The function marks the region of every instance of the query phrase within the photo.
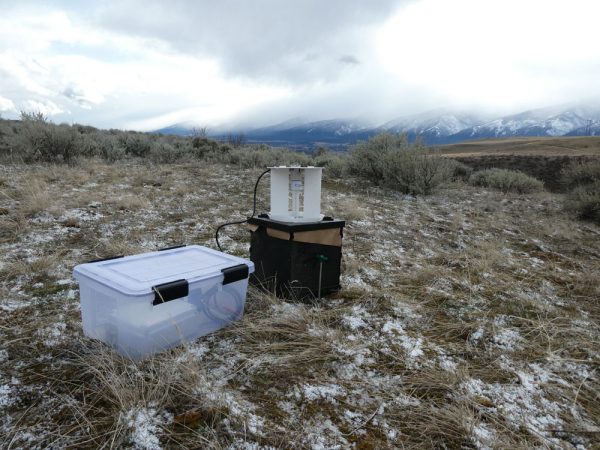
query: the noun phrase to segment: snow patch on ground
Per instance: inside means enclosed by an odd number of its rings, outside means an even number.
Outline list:
[[[494,334],[493,341],[494,345],[508,351],[514,351],[520,349],[523,338],[520,336],[519,332],[513,329],[505,328],[498,331]]]
[[[501,412],[510,428],[517,430],[523,426],[530,430],[533,434],[544,437],[550,441],[554,441],[549,430],[562,428],[563,422],[561,415],[564,409],[558,403],[548,400],[538,383],[533,382],[534,378],[531,374],[519,373],[521,385],[495,383],[489,384],[477,379],[472,379],[462,384],[462,388],[469,396],[489,398],[493,406],[489,407],[492,412]]]
[[[131,431],[131,441],[136,449],[151,450],[158,450],[162,449],[159,437],[162,426],[171,422],[173,417],[169,414],[159,414],[155,408],[135,408],[130,410],[125,414],[123,419],[126,425]]]
[[[297,400],[305,399],[305,400],[310,402],[318,400],[324,400],[334,404],[338,403],[335,397],[339,397],[345,394],[345,390],[341,386],[334,384],[318,385],[303,384],[301,388],[294,391],[294,395]]]
[[[191,355],[192,356],[196,359],[200,361],[201,361],[206,354],[211,350],[205,342],[199,342],[197,343],[191,344],[187,349],[187,354]]]
[[[6,299],[0,300],[0,309],[6,312],[12,312],[26,307],[31,305],[31,301],[23,299],[12,299],[8,298]]]
[[[400,322],[396,321],[388,321],[382,326],[382,331],[390,335],[394,335],[399,341],[400,345],[404,348],[408,357],[415,358],[425,355],[422,348],[423,340],[421,337],[412,337],[406,334]]]
[[[359,273],[353,275],[341,274],[341,281],[343,285],[348,287],[352,287],[368,291],[372,289],[370,285],[363,280]]]
[[[307,424],[311,434],[307,438],[308,444],[312,450],[340,450],[350,448],[350,444],[344,437],[342,433],[336,425],[328,418],[321,415],[317,415]]]
[[[342,320],[344,324],[350,328],[350,329],[355,330],[362,328],[367,328],[367,324],[364,319],[367,319],[371,317],[370,315],[363,306],[357,305],[352,308],[352,314],[344,316]]]
[[[476,344],[481,341],[484,335],[484,329],[480,327],[475,331],[469,335],[469,340],[472,344]]]
[[[38,331],[38,335],[43,338],[43,342],[46,346],[51,347],[55,346],[61,342],[64,338],[64,334],[66,330],[66,323],[62,322],[56,322],[50,326]]]
[[[3,408],[12,405],[16,400],[13,387],[9,384],[0,384],[0,408]]]
[[[227,379],[218,374],[211,373],[206,377],[201,379],[195,391],[199,397],[205,399],[208,403],[217,408],[222,408],[228,410],[229,414],[228,418],[223,421],[230,428],[232,420],[243,422],[247,430],[254,435],[258,436],[262,436],[265,425],[265,421],[263,417],[255,414],[256,406],[244,399],[240,391],[234,390],[230,390],[226,385]]]
[[[488,426],[482,423],[474,426],[472,431],[473,439],[477,448],[483,450],[493,449],[493,442],[496,435],[495,431]]]
[[[457,364],[452,358],[445,355],[440,355],[438,358],[438,362],[441,368],[449,372],[453,372],[457,369],[458,365]]]

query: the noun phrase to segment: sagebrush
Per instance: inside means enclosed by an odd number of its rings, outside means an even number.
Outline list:
[[[432,193],[435,189],[452,180],[457,162],[442,157],[417,143],[412,145],[408,143],[405,135],[385,133],[373,137],[367,141],[358,143],[355,147],[350,150],[347,165],[349,172],[354,175],[367,179],[377,184],[388,186],[406,194],[419,195],[427,195]]]
[[[98,158],[111,163],[126,159],[142,158],[157,164],[187,162],[201,160],[211,163],[231,164],[244,168],[297,164],[328,165],[338,161],[337,157],[327,152],[316,157],[282,148],[274,148],[264,145],[245,145],[239,141],[225,143],[210,139],[204,134],[196,132],[193,136],[178,136],[115,130],[100,130],[93,127],[76,124],[72,125],[51,123],[44,114],[23,112],[20,121],[0,120],[0,156],[4,161],[15,162],[34,163],[38,162],[59,164],[76,162],[80,158]]]
[[[589,161],[581,161],[570,164],[561,171],[561,179],[562,183],[567,189],[571,189],[600,181],[600,160],[593,160]]]
[[[405,135],[385,133],[354,145],[348,154],[332,152],[320,146],[311,154],[293,151],[283,148],[275,148],[262,144],[247,145],[244,140],[231,140],[220,142],[207,137],[206,131],[196,132],[191,136],[178,136],[115,130],[103,130],[81,125],[53,124],[41,113],[22,113],[22,121],[0,120],[0,157],[6,161],[33,163],[37,162],[72,163],[81,158],[98,158],[110,163],[128,159],[143,159],[156,164],[172,164],[200,160],[207,163],[233,165],[243,169],[282,165],[312,165],[327,168],[326,178],[339,178],[346,175],[358,176],[376,184],[383,185],[407,194],[427,195],[448,181],[465,179],[470,172],[468,166],[443,158],[418,144],[409,144]]]
[[[21,125],[18,129],[13,138],[13,143],[19,155],[24,162],[33,162],[37,161],[48,162],[64,162],[68,163],[81,153],[82,148],[80,140],[80,135],[73,127],[66,125],[56,125],[49,123],[43,115],[39,113],[23,113],[21,117]]]
[[[576,187],[572,192],[567,195],[565,205],[566,209],[574,214],[580,219],[593,221],[600,224],[600,180],[593,183]]]
[[[494,168],[475,172],[469,177],[469,183],[474,186],[479,186],[498,190],[504,193],[513,193],[524,194],[541,191],[545,188],[542,181],[518,171],[514,171]]]

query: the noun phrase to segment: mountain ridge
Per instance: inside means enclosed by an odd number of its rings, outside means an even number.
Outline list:
[[[308,149],[323,145],[342,149],[357,142],[383,132],[405,133],[409,141],[421,140],[425,145],[442,145],[472,140],[505,137],[579,136],[592,135],[600,135],[600,105],[567,105],[533,109],[514,114],[496,117],[445,109],[437,109],[418,114],[402,116],[379,125],[372,125],[361,119],[331,119],[316,121],[311,121],[298,117],[267,126],[254,128],[241,128],[231,127],[229,132],[225,126],[212,131],[208,129],[208,136],[219,139],[226,139],[231,135],[243,136],[245,143],[259,143],[303,149]],[[193,135],[193,127],[188,122],[173,125],[155,131],[164,134]]]

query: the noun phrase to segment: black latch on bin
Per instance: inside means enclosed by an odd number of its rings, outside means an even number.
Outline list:
[[[187,280],[183,279],[157,285],[152,287],[152,289],[155,294],[153,305],[156,305],[170,301],[180,298],[188,296],[189,292],[189,284]]]
[[[238,265],[222,269],[222,272],[224,276],[223,283],[221,284],[225,285],[231,283],[248,278],[249,272],[249,267],[245,264],[240,264]]]

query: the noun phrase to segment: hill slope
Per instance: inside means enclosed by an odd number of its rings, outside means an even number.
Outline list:
[[[510,155],[518,155],[522,156],[529,155],[562,156],[600,156],[600,137],[526,137],[476,140],[457,144],[443,145],[438,147],[443,154],[457,156]]]
[[[457,144],[441,146],[437,147],[442,154],[456,159],[478,170],[494,167],[522,171],[543,181],[548,189],[557,192],[562,191],[564,187],[561,183],[561,171],[572,162],[595,159],[600,159],[600,137],[531,137],[525,138],[490,139],[465,142]]]

